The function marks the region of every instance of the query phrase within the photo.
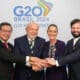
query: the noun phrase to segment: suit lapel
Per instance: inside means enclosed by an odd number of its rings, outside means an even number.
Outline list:
[[[4,48],[7,52],[8,51],[12,52],[13,47],[12,47],[10,43],[8,43],[8,50],[0,40],[0,47]]]
[[[13,47],[9,42],[8,45],[8,51],[13,52]]]
[[[75,50],[80,44],[80,39],[76,42],[74,46],[73,45],[73,38],[70,42],[70,45],[69,46],[71,50]]]
[[[24,39],[22,40],[24,40],[22,45],[24,45],[21,47],[24,47],[25,52],[26,53],[24,54],[29,56],[30,55],[30,51],[29,44],[27,36],[24,36]]]
[[[74,49],[73,46],[73,39],[71,39],[67,44],[67,49],[66,47],[68,54],[72,53]]]
[[[4,47],[3,43],[0,41],[0,47]]]
[[[34,42],[33,52],[33,56],[35,56],[38,49],[37,50],[38,46],[39,42],[38,44],[38,39],[37,36]]]
[[[80,46],[80,39],[76,42],[75,47],[75,48],[79,46]]]

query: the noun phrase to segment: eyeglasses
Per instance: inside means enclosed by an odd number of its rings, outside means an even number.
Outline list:
[[[11,33],[13,31],[11,30],[7,30],[1,29],[1,31],[7,33]]]

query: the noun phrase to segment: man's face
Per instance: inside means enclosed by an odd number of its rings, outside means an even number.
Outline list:
[[[29,25],[26,30],[27,31],[27,35],[32,39],[34,39],[38,34],[38,25],[33,23],[34,24]]]
[[[1,28],[0,33],[0,39],[4,40],[2,41],[7,41],[10,37],[12,30],[12,28],[10,26],[6,25],[5,25]]]
[[[74,38],[75,37],[76,38],[80,36],[80,22],[73,24],[71,30],[71,32]]]

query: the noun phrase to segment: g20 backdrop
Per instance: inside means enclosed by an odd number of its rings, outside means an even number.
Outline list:
[[[52,24],[53,23],[57,25],[59,29],[58,39],[64,40],[65,42],[71,38],[72,37],[70,33],[70,21],[75,18],[80,18],[80,0],[0,0],[0,22],[10,22],[12,24],[13,28],[13,32],[11,37],[10,42],[14,43],[14,39],[17,37],[21,36],[25,34],[25,28],[28,23],[33,21],[39,23],[39,28],[40,26],[39,33],[38,35],[45,38],[46,40],[48,39],[47,34],[47,29],[48,25]]]

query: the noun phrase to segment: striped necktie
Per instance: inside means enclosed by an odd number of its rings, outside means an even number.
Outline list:
[[[30,48],[31,54],[33,54],[34,42],[34,40],[30,40],[29,42],[29,46]]]

